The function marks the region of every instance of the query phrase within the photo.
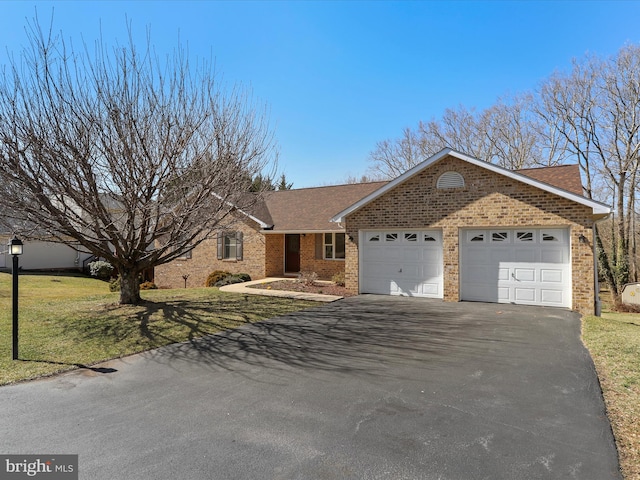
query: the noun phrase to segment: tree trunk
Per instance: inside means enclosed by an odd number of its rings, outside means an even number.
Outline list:
[[[610,291],[611,299],[613,305],[616,306],[620,303],[620,296],[611,264],[606,252],[600,236],[597,232],[597,226],[596,229],[596,235],[595,233],[599,266],[600,267],[599,272],[604,278],[607,285]]]
[[[136,304],[141,301],[140,292],[139,276],[137,271],[120,271],[120,304]]]

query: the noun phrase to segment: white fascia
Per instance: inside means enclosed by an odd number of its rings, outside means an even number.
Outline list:
[[[607,205],[557,187],[552,186],[511,170],[483,161],[448,148],[446,148],[422,162],[382,187],[360,200],[331,218],[330,222],[343,222],[346,216],[358,210],[364,206],[415,175],[446,157],[451,156],[496,173],[535,187],[591,208],[594,216],[605,216],[610,214],[611,208]]]

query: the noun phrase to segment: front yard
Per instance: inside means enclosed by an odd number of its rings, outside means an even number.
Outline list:
[[[224,293],[215,288],[152,290],[141,292],[145,303],[138,306],[121,306],[117,304],[118,294],[109,293],[108,284],[92,278],[56,275],[20,275],[19,303],[20,344],[18,361],[11,361],[12,336],[11,327],[11,275],[2,273],[0,277],[0,385],[50,374],[144,351],[172,343],[186,341],[252,322],[262,320],[317,305],[312,302],[282,298]]]
[[[107,284],[95,279],[78,276],[46,275],[20,275],[20,361],[11,361],[11,275],[0,273],[0,385],[85,366],[178,342],[186,341],[252,322],[263,320],[317,305],[312,302],[273,297],[224,293],[215,288],[185,289],[143,291],[144,304],[137,306],[117,306],[117,294],[109,293]],[[606,313],[601,317],[584,317],[583,322],[583,339],[595,363],[619,451],[621,465],[625,479],[640,479],[640,395],[640,314]]]
[[[636,314],[604,312],[602,317],[583,317],[583,339],[594,361],[604,396],[608,414],[616,440],[622,470],[625,480],[640,479],[640,405],[640,315]]]

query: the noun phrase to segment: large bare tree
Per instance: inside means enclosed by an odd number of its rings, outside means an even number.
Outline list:
[[[539,92],[540,104],[537,111],[550,124],[554,124],[566,140],[566,149],[580,165],[585,181],[586,196],[613,203],[615,210],[614,221],[609,224],[611,232],[597,237],[601,271],[610,289],[614,303],[618,303],[624,284],[631,280],[637,280],[637,268],[635,254],[635,196],[638,185],[638,175],[640,147],[640,47],[629,45],[624,47],[613,57],[604,59],[592,56],[574,62],[571,72],[555,74],[542,84]],[[603,243],[603,237],[608,239],[608,246]]]
[[[179,47],[172,54],[160,57],[152,50],[150,38],[139,50],[130,35],[127,44],[111,48],[100,39],[90,48],[85,44],[79,51],[50,29],[43,29],[36,20],[28,26],[28,46],[4,68],[0,86],[0,200],[4,219],[19,234],[79,245],[88,251],[111,262],[121,277],[120,303],[128,304],[140,301],[138,277],[143,270],[173,260],[206,239],[238,210],[249,210],[259,199],[260,194],[247,194],[252,178],[274,164],[275,146],[265,111],[242,88],[224,88],[209,62],[191,63],[185,51]]]
[[[511,99],[499,100],[495,105],[481,112],[461,106],[456,109],[446,109],[441,118],[419,123],[415,129],[405,128],[399,138],[379,141],[369,157],[370,163],[369,174],[375,178],[386,179],[394,178],[446,147],[468,154],[477,158],[492,162],[510,169],[517,169],[539,165],[552,165],[559,162],[558,136],[544,125],[533,113],[530,107],[532,100],[531,95],[524,95]]]

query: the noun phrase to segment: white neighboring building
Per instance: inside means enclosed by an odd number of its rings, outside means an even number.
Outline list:
[[[40,241],[24,241],[24,246],[23,253],[19,259],[20,268],[24,270],[60,270],[81,269],[85,266],[83,262],[93,256],[89,253],[81,252],[67,245],[52,242]],[[2,243],[0,253],[0,269],[11,269],[12,265],[12,259],[7,250],[7,245],[11,237],[0,236]]]

